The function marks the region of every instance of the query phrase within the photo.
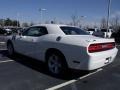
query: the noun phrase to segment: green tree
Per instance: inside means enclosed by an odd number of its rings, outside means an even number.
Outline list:
[[[19,21],[15,20],[12,21],[12,26],[15,26],[20,27],[20,25]]]
[[[0,26],[3,26],[3,21],[4,20],[0,19]]]
[[[12,20],[9,18],[8,17],[5,21],[5,26],[11,26],[12,24]]]

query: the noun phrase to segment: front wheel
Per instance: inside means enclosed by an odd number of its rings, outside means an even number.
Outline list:
[[[52,74],[56,76],[60,76],[64,74],[66,73],[64,72],[68,69],[67,68],[65,61],[65,57],[64,59],[63,56],[58,53],[53,53],[49,55],[47,59],[47,65],[48,69]]]

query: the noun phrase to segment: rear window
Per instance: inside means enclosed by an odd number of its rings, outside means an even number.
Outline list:
[[[64,26],[60,27],[63,32],[67,35],[89,35],[89,33],[87,33],[87,32],[80,29],[81,28],[73,27],[69,27]]]

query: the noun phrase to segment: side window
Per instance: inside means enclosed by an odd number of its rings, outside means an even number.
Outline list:
[[[44,35],[48,34],[47,28],[42,26],[40,27],[35,27],[40,30],[38,31],[42,34],[40,35]]]
[[[27,34],[29,30],[29,28],[25,29],[24,30],[22,33],[23,36],[27,36]]]
[[[44,27],[32,27],[28,29],[24,32],[23,31],[23,36],[32,36],[36,37],[41,36],[47,34],[48,34],[47,29]]]

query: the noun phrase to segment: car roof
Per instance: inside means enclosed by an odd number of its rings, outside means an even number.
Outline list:
[[[35,25],[31,27],[39,26],[43,26],[47,28],[49,34],[54,34],[65,35],[65,34],[60,28],[61,26],[74,27],[74,26],[67,25],[55,24],[37,24],[39,25]]]
[[[47,26],[45,27],[54,26],[52,27],[57,26],[68,26],[70,25],[58,24],[38,24],[33,26]]]

